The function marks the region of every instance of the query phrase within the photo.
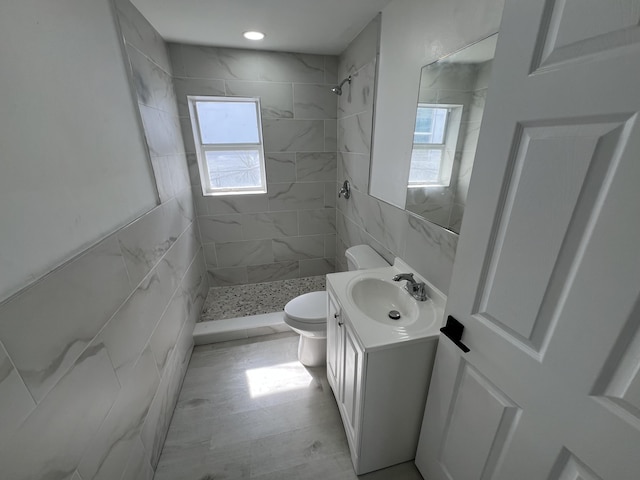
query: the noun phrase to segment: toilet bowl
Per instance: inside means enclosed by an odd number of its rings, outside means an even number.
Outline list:
[[[310,367],[324,365],[326,361],[326,338],[327,326],[326,319],[328,304],[327,291],[319,291],[303,294],[293,299],[286,304],[284,310],[284,322],[296,332],[300,334],[298,349],[298,359],[302,364]],[[370,268],[386,267],[390,265],[368,245],[359,245],[348,248],[345,253],[349,270],[358,270]]]

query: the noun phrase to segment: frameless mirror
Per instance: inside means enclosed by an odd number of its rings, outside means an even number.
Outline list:
[[[421,75],[413,142],[406,193],[405,209],[458,234],[462,220],[473,163],[497,38],[496,34],[423,68]]]

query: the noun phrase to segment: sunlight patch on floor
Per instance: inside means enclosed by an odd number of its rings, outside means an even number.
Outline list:
[[[313,383],[313,378],[304,366],[300,362],[296,361],[272,366],[246,370],[246,375],[252,399],[254,398],[294,390],[307,388]]]

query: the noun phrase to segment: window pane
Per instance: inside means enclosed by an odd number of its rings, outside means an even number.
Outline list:
[[[418,106],[417,110],[415,131],[414,134],[414,143],[421,144],[444,144],[444,136],[448,113],[448,109],[444,108],[439,108]]]
[[[414,148],[412,152],[411,164],[409,178],[409,185],[417,185],[436,184],[440,183],[440,167],[443,151],[439,149]]]
[[[256,187],[261,187],[260,155],[258,150],[243,150],[217,151],[206,151],[205,155],[211,186],[215,188]]]
[[[256,104],[252,102],[195,102],[196,106],[202,143],[209,144],[259,143],[258,125]]]

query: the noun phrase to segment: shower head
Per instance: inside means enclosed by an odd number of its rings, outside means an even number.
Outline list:
[[[350,85],[352,77],[350,76],[345,79],[338,85],[335,87],[331,88],[331,91],[337,95],[342,95],[342,87],[347,81]]]

